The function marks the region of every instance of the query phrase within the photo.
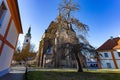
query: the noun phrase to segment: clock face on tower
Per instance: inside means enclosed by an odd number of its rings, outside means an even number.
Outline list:
[[[28,42],[28,39],[26,39],[26,42]]]

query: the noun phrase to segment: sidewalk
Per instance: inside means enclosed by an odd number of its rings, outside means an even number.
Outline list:
[[[25,72],[25,67],[12,67],[10,73],[7,74],[1,77],[0,76],[0,80],[23,80],[23,76]]]

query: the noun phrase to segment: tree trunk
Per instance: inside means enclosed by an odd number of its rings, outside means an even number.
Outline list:
[[[79,57],[78,58],[78,53],[75,53],[75,57],[77,62],[78,67],[76,68],[78,68],[78,72],[83,72],[82,68]]]
[[[77,63],[78,67],[77,66],[78,72],[83,72],[83,70],[80,62],[79,55],[78,55],[80,51],[80,49],[79,45],[75,45],[74,48],[74,52]]]

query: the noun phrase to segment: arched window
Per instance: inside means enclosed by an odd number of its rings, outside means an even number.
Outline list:
[[[49,45],[47,49],[47,54],[52,54],[52,45]]]

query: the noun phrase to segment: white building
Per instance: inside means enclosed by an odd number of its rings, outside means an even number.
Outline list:
[[[82,54],[85,56],[86,60],[86,67],[92,69],[98,69],[98,67],[96,55],[95,48],[92,46],[88,44],[84,44],[82,51]],[[91,50],[91,51],[90,52],[90,50]],[[92,52],[92,50],[93,50],[93,51]]]
[[[120,68],[120,37],[116,37],[118,38],[113,38],[109,39],[101,46],[97,49],[98,53],[98,59],[97,57],[98,63],[99,68],[111,68],[116,69]]]
[[[9,72],[10,68],[13,55],[15,49],[17,44],[19,34],[22,33],[22,27],[20,17],[18,6],[18,4],[17,0],[0,0],[0,76],[1,76]]]

